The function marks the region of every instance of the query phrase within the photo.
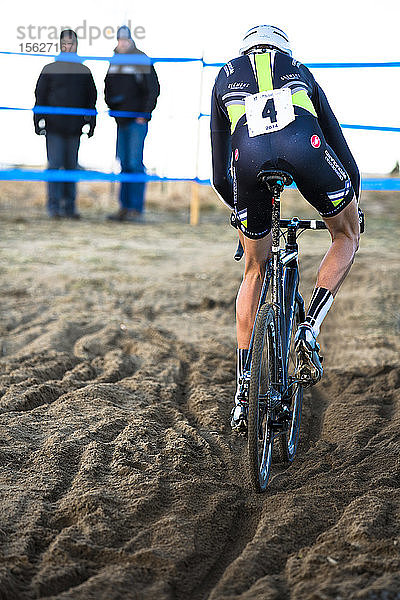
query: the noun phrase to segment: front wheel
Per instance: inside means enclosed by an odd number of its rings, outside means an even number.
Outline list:
[[[295,375],[297,363],[297,357],[294,348],[294,340],[297,329],[301,321],[301,312],[299,304],[296,303],[291,326],[290,338],[287,361],[288,387],[285,402],[289,412],[288,421],[288,427],[286,431],[280,435],[278,450],[282,460],[287,463],[291,463],[295,456],[299,440],[300,432],[303,395],[303,389],[300,383],[296,381]]]
[[[276,380],[277,361],[276,354],[276,336],[275,317],[272,305],[264,304],[260,309],[256,319],[250,372],[248,426],[248,448],[250,475],[253,486],[257,492],[264,492],[267,486],[270,472],[274,439],[273,423],[275,418],[275,408],[273,384]]]

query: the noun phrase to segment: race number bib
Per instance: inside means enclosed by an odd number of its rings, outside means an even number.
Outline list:
[[[245,109],[249,134],[251,138],[262,134],[271,133],[282,129],[295,119],[294,108],[292,101],[291,91],[289,88],[260,92],[245,98]]]

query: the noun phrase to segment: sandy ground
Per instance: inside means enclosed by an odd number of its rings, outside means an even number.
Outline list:
[[[399,204],[395,193],[364,194],[367,228],[356,262],[328,316],[320,337],[327,367],[321,384],[306,392],[300,447],[294,464],[286,470],[276,462],[267,494],[256,495],[247,480],[245,441],[230,434],[228,420],[234,389],[234,301],[243,266],[232,260],[236,234],[227,224],[226,214],[206,188],[200,193],[207,208],[197,229],[188,225],[188,186],[151,187],[146,225],[106,223],[104,216],[112,205],[109,187],[102,184],[81,185],[80,207],[83,221],[48,222],[43,209],[44,185],[2,183],[0,190],[1,270],[0,371],[0,599],[265,600],[400,600],[399,463],[400,376],[399,367]],[[326,232],[306,232],[301,239],[302,292],[308,301],[317,265],[329,243]],[[287,192],[287,213],[313,214],[294,193]]]

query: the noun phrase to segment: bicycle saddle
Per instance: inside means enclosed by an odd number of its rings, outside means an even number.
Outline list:
[[[257,175],[257,180],[271,192],[273,192],[273,187],[277,187],[281,193],[285,186],[290,186],[293,182],[293,177],[287,172],[282,170],[278,170],[265,169],[260,171]]]

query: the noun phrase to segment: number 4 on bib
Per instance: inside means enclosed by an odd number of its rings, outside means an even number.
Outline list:
[[[284,89],[266,91],[246,97],[245,102],[245,109],[249,134],[250,137],[278,131],[282,129],[295,119],[294,108],[292,101],[291,91],[288,87]]]
[[[277,122],[277,114],[275,106],[274,101],[271,97],[270,99],[268,99],[263,110],[262,115],[263,118],[269,118],[272,124]]]

